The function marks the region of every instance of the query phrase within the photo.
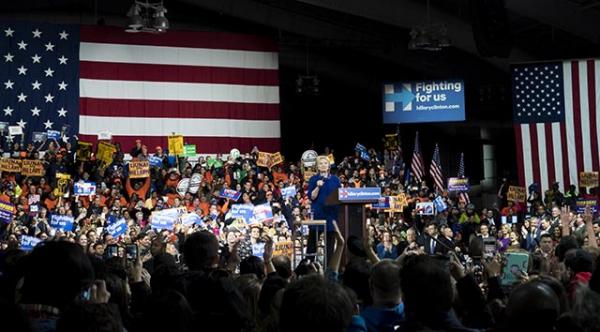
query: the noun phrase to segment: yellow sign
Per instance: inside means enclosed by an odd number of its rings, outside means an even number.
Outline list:
[[[79,141],[78,144],[76,155],[77,160],[83,161],[87,161],[90,159],[92,150],[92,143]]]
[[[274,166],[283,162],[283,157],[280,152],[275,152],[277,153],[271,154],[270,158],[271,162],[270,163],[269,168],[271,168]]]
[[[526,193],[526,189],[525,187],[513,186],[509,186],[509,189],[507,195],[507,199],[508,201],[519,202],[525,202],[527,194]]]
[[[271,154],[266,152],[260,152],[258,153],[257,166],[262,167],[270,167],[271,163]]]
[[[149,163],[147,160],[132,160],[129,164],[129,177],[132,178],[145,178],[150,176],[150,172]]]
[[[43,162],[40,160],[27,160],[27,159],[22,161],[22,165],[21,174],[25,176],[43,176],[45,172]]]
[[[598,187],[599,179],[599,173],[597,172],[580,172],[580,178],[579,182],[580,186],[589,188]]]
[[[386,134],[385,137],[384,142],[386,151],[387,150],[397,150],[398,148],[398,134]]]
[[[57,186],[55,189],[55,194],[59,196],[61,196],[68,192],[68,189],[69,181],[71,177],[69,174],[61,173],[56,173],[57,182]]]
[[[4,158],[0,160],[0,170],[6,172],[13,172],[17,173],[21,172],[22,166],[22,162],[20,159]]]
[[[168,144],[169,154],[178,156],[184,154],[184,143],[183,136],[181,135],[171,135],[173,136],[168,136]]]
[[[97,159],[101,161],[104,165],[105,167],[111,164],[113,160],[113,155],[116,151],[116,149],[115,145],[102,141],[98,143],[98,146]]]
[[[275,244],[275,248],[273,252],[273,256],[287,256],[291,258],[293,254],[293,242],[291,241],[282,241],[280,242],[276,242]]]

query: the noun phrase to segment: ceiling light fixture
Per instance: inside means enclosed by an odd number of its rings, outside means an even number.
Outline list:
[[[444,48],[451,46],[451,41],[448,35],[447,27],[443,24],[439,23],[431,23],[430,8],[429,0],[427,2],[427,18],[425,23],[412,28],[409,34],[411,38],[408,44],[408,48],[411,50],[417,50],[438,51]]]
[[[161,33],[166,32],[170,26],[169,22],[165,15],[168,11],[164,6],[163,1],[151,3],[147,0],[145,1],[135,1],[130,8],[127,14],[129,18],[128,28],[124,31],[132,33],[142,32]]]

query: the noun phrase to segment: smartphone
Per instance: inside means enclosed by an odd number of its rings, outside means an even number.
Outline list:
[[[91,297],[91,288],[88,288],[82,292],[81,295],[80,299],[83,301],[90,301]]]
[[[130,244],[132,245],[127,245],[125,249],[126,249],[126,256],[127,260],[132,261],[133,261],[137,260],[138,256],[138,248],[137,244]]]
[[[105,258],[119,257],[118,246],[119,245],[108,245],[105,250]]]

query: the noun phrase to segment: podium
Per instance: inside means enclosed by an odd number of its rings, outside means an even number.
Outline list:
[[[340,205],[337,222],[342,235],[346,239],[353,235],[361,238],[367,234],[363,234],[363,224],[366,218],[365,208],[365,204],[377,202],[381,197],[381,188],[377,187],[366,187],[364,188],[340,188],[327,197],[325,203],[327,205]],[[345,258],[348,253],[345,250]]]

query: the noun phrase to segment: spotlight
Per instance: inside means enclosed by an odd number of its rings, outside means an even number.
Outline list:
[[[165,15],[168,11],[164,6],[162,1],[153,3],[147,1],[135,1],[133,5],[130,8],[127,15],[129,18],[128,28],[124,31],[132,33],[142,32],[161,33],[166,32],[170,27],[169,22]]]
[[[153,27],[159,31],[164,31],[168,29],[169,29],[169,22],[167,18],[165,17],[165,13],[167,12],[166,8],[165,8],[161,6],[161,7],[156,10],[154,16]]]
[[[132,29],[136,30],[142,27],[143,25],[143,20],[141,16],[140,15],[141,10],[139,5],[135,2],[131,7],[128,13],[128,17],[130,18],[128,26]]]

